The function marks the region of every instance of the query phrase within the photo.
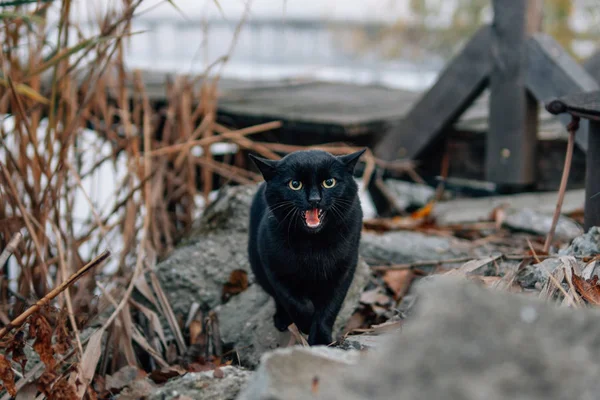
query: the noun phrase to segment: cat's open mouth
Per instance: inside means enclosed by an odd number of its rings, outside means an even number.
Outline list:
[[[323,211],[322,209],[315,209],[317,208],[308,210],[302,212],[302,215],[306,224],[309,228],[317,228],[321,225],[322,221]]]

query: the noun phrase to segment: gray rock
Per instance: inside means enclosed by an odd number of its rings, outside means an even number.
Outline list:
[[[562,260],[555,258],[549,258],[538,264],[529,265],[522,269],[517,275],[516,280],[525,288],[541,288],[546,283],[549,278],[549,275],[554,272],[555,269],[563,264]]]
[[[210,309],[221,303],[221,296],[223,285],[227,282],[232,271],[238,269],[248,272],[249,282],[254,281],[247,255],[247,233],[230,232],[224,233],[208,234],[197,238],[197,242],[176,248],[169,257],[155,267],[155,271],[175,313],[186,316],[194,302],[198,302],[204,310]]]
[[[259,185],[244,185],[235,187],[225,186],[219,192],[217,198],[203,213],[191,237],[203,235],[201,234],[220,232],[224,233],[237,232],[246,233],[248,230],[250,205]]]
[[[411,206],[421,207],[427,204],[427,203],[435,194],[435,189],[427,185],[389,179],[385,181],[385,185],[393,196],[397,206],[404,210]]]
[[[468,254],[468,242],[439,236],[426,235],[418,232],[406,231],[398,231],[381,234],[369,233],[363,233],[360,248],[360,252],[361,256],[370,262],[374,261],[379,262],[406,263],[424,260],[422,261],[436,260],[467,256]]]
[[[530,208],[514,209],[512,208],[507,210],[504,225],[515,230],[530,232],[541,235],[546,235],[549,231],[552,224],[553,214],[549,212],[541,212]],[[572,240],[583,233],[581,226],[570,218],[564,216],[560,216],[556,227],[555,238],[568,241]]]
[[[227,282],[232,271],[238,269],[248,272],[249,283],[254,282],[247,255],[247,234],[249,219],[249,207],[252,197],[256,190],[256,185],[249,186],[225,187],[219,192],[219,196],[205,211],[193,233],[163,261],[155,266],[155,271],[175,313],[186,316],[194,302],[198,302],[203,310],[211,309],[220,304],[223,285]]]
[[[549,192],[547,193],[527,193],[511,195],[497,196],[470,199],[462,198],[438,203],[434,208],[433,213],[437,224],[441,225],[458,224],[469,222],[474,222],[484,220],[489,220],[490,215],[495,208],[503,206],[508,206],[514,209],[522,209],[526,208],[533,209],[541,213],[553,213],[556,206],[557,192]],[[579,190],[570,190],[566,192],[562,209],[564,215],[582,208],[584,204],[585,193],[583,189]]]
[[[255,367],[259,362],[261,355],[268,351],[287,344],[290,334],[282,334],[273,326],[273,316],[275,312],[274,300],[256,284],[250,286],[247,290],[236,296],[227,303],[220,306],[216,309],[220,323],[221,340],[227,345],[233,345],[244,366]],[[341,310],[334,325],[334,339],[342,330],[359,303],[361,294],[368,281],[371,271],[364,261],[360,260],[356,273]]]
[[[211,400],[234,400],[238,395],[241,389],[246,383],[250,375],[249,371],[235,367],[228,366],[219,368],[224,373],[222,378],[214,377],[214,372],[210,371],[197,373],[189,373],[177,378],[171,380],[148,396],[148,400],[174,400],[184,396],[194,399]]]
[[[348,336],[340,343],[339,348],[347,350],[366,350],[374,348],[380,345],[386,339],[386,335],[363,334],[361,335],[354,335]]]
[[[588,232],[574,239],[569,247],[562,251],[560,251],[560,255],[583,256],[594,256],[600,254],[600,227],[592,227]]]
[[[237,400],[253,400],[304,399],[313,398],[313,390],[331,384],[331,378],[336,370],[343,369],[358,362],[360,355],[357,351],[348,351],[322,346],[317,346],[306,348],[295,346],[290,348],[277,350],[266,354],[262,357],[259,369],[255,373],[248,384],[241,392]]]
[[[559,308],[535,298],[486,289],[464,279],[441,277],[417,285],[418,298],[416,318],[407,322],[400,333],[391,335],[386,342],[366,355],[359,365],[336,372],[313,398],[324,399],[396,399],[497,400],[504,399],[537,400],[596,399],[600,388],[598,377],[600,373],[600,314],[597,310]]]

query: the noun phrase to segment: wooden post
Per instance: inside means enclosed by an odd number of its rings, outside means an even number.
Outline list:
[[[487,180],[505,187],[522,188],[535,183],[537,131],[537,102],[526,90],[525,85],[527,48],[526,43],[529,34],[539,30],[541,18],[540,0],[493,0],[494,22],[492,28],[492,39],[491,56],[494,62],[490,78],[489,128],[486,151],[486,170]]]
[[[589,120],[588,149],[586,155],[586,187],[585,210],[585,231],[594,226],[600,226],[600,182],[598,170],[600,171],[600,120]]]
[[[591,76],[594,77],[597,82],[600,83],[600,51],[599,51],[586,60],[583,64],[584,67]]]

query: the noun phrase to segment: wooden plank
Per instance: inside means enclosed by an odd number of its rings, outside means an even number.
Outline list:
[[[486,150],[486,177],[488,181],[507,186],[530,186],[535,180],[537,125],[537,103],[533,97],[528,95],[525,90],[526,56],[526,45],[528,14],[528,0],[493,0],[494,20],[491,39],[493,58],[493,67],[490,78],[489,127]],[[536,18],[530,17],[533,23]]]
[[[598,172],[600,169],[600,121],[595,121],[591,120],[589,124],[588,150],[586,156],[586,186],[585,209],[584,218],[586,231],[593,226],[600,226],[600,179],[598,179]]]
[[[549,112],[554,114],[567,113],[574,114],[572,113],[583,114],[582,118],[595,118],[600,117],[600,91],[595,91],[593,92],[587,92],[571,94],[549,102],[546,107]]]
[[[585,61],[583,65],[587,72],[600,84],[600,51],[599,51],[593,55]]]
[[[365,124],[377,121],[396,119],[405,114],[420,93],[404,90],[392,89],[377,85],[358,85],[342,83],[311,82],[300,85],[292,85],[269,88],[251,88],[231,91],[219,100],[219,111],[232,114],[307,123],[338,125],[348,127]]]
[[[586,71],[583,67],[579,64],[551,37],[542,33],[534,35],[528,40],[527,53],[527,63],[526,86],[539,101],[546,103],[552,99],[574,93],[598,90],[598,83]],[[588,142],[588,121],[582,120],[576,138],[576,142],[581,149],[586,151]],[[565,127],[570,121],[571,117],[567,114],[558,116]]]
[[[484,26],[474,35],[464,48],[446,67],[433,87],[423,95],[404,120],[388,131],[375,150],[377,155],[386,160],[392,160],[404,157],[414,159],[429,145],[466,110],[485,87],[491,70],[491,62],[489,54],[490,44],[490,30],[489,26]]]

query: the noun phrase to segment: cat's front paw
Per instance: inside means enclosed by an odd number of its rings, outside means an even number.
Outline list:
[[[276,312],[273,318],[274,324],[276,328],[277,329],[281,332],[282,332],[286,331],[288,327],[292,322],[285,312]]]

